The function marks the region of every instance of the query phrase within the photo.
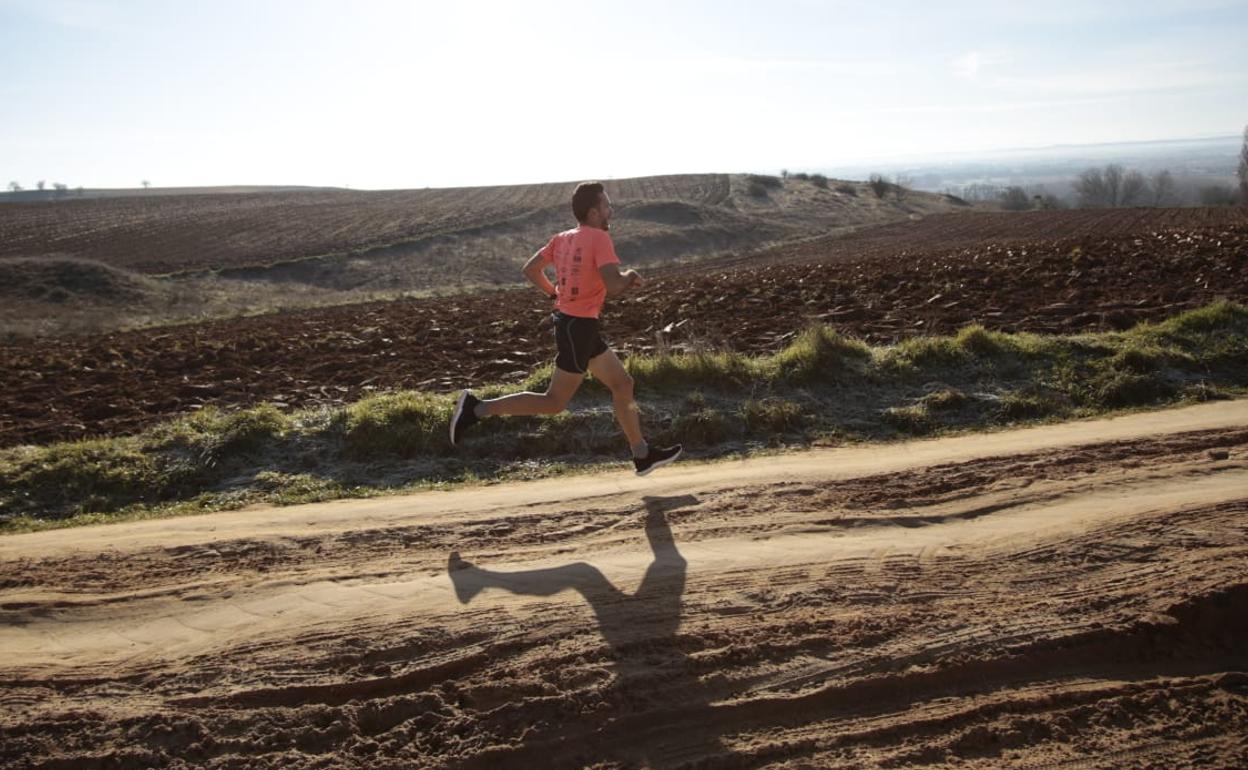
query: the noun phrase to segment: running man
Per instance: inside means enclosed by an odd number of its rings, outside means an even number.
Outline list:
[[[553,319],[557,349],[555,368],[546,393],[523,392],[488,400],[477,399],[468,389],[461,392],[450,422],[451,445],[458,445],[468,428],[487,416],[556,414],[563,411],[589,372],[611,390],[615,417],[631,448],[637,475],[642,476],[679,458],[683,446],[651,448],[643,437],[633,391],[634,381],[600,334],[598,318],[605,298],[642,285],[642,279],[634,269],[622,271],[608,231],[613,208],[601,182],[579,183],[572,196],[572,209],[579,226],[556,235],[524,265],[523,275],[555,303]],[[545,269],[553,264],[558,284],[551,284]]]

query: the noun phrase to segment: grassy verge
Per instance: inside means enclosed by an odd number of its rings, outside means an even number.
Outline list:
[[[949,337],[916,338],[892,347],[871,348],[823,326],[807,329],[775,355],[754,357],[723,351],[632,358],[626,363],[636,381],[647,433],[653,442],[683,441],[692,457],[711,458],[759,449],[939,434],[1029,422],[1084,417],[1126,409],[1229,397],[1248,392],[1248,307],[1223,302],[1124,332],[1063,336],[997,333],[972,325]],[[624,461],[627,455],[603,387],[591,381],[564,415],[540,418],[501,418],[483,422],[463,448],[450,447],[445,430],[453,396],[411,392],[385,393],[342,408],[286,412],[267,404],[229,414],[210,408],[133,436],[0,450],[0,532],[231,509],[258,502],[284,504],[395,493],[449,485],[557,475]],[[540,370],[519,387],[487,386],[478,391],[487,397],[518,389],[543,390],[550,370]]]

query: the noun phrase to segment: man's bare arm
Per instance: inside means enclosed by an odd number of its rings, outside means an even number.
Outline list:
[[[548,277],[545,271],[545,265],[539,250],[525,264],[522,271],[525,277],[547,296],[553,298],[557,295],[555,287]]]
[[[608,295],[615,295],[631,288],[640,287],[643,283],[642,279],[636,271],[631,269],[622,272],[618,263],[613,263],[600,267],[600,273]]]

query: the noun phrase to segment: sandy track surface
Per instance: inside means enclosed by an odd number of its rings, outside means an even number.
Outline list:
[[[0,538],[0,768],[206,767],[273,768],[798,767],[1239,768],[1248,761],[1248,400],[1096,421],[880,447],[846,448],[720,464],[675,466],[644,480],[620,473],[366,501],[350,501]]]

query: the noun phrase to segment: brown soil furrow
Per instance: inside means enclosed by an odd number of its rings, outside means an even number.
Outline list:
[[[752,767],[778,767],[786,754],[810,755],[813,766],[835,768],[919,766],[998,767],[1140,767],[1121,763],[1121,759],[1134,757],[1142,741],[1107,746],[1085,739],[1067,725],[1077,719],[1123,719],[1123,715],[1163,696],[1175,702],[1175,694],[1197,708],[1216,709],[1220,707],[1218,690],[1206,680],[1161,680],[1150,686],[1083,685],[1054,697],[1054,687],[1037,687],[1030,698],[1008,709],[972,706],[923,704],[915,714],[883,716],[841,725],[841,734],[852,739],[818,737],[832,726],[822,721],[775,736],[760,749],[750,743],[751,736],[742,736],[733,748],[750,759],[725,766]],[[1207,726],[1161,741],[1150,741],[1147,733],[1138,757],[1158,753],[1158,746],[1168,745],[1165,767],[1237,767],[1234,746],[1244,744]],[[1185,752],[1216,748],[1220,752],[1209,757],[1196,756],[1181,764]]]

